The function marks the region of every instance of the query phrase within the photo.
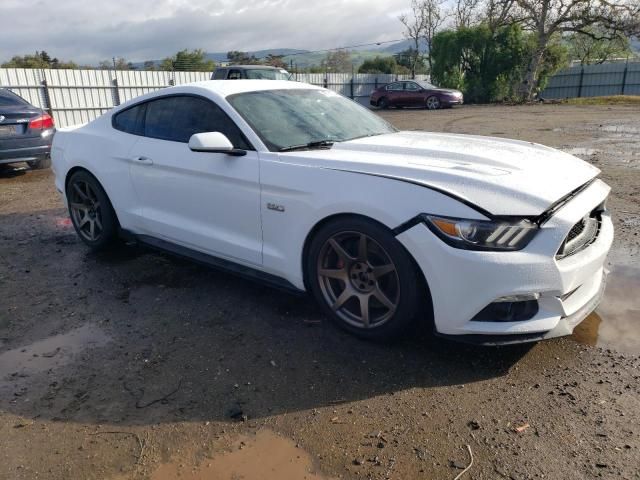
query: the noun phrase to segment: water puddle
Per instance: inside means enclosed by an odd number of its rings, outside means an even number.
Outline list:
[[[267,479],[290,480],[331,480],[314,472],[310,455],[302,449],[296,447],[292,441],[277,435],[273,431],[262,429],[254,436],[243,436],[232,443],[229,451],[216,454],[196,468],[189,468],[179,461],[172,463],[163,464],[151,474],[150,480],[174,480],[178,478],[182,480],[262,480]]]
[[[571,155],[589,157],[595,155],[601,151],[597,149],[579,147],[575,147],[573,148],[567,148],[562,150],[566,153],[567,153]]]
[[[88,324],[63,334],[53,336],[33,343],[29,345],[13,349],[0,354],[0,379],[11,376],[37,373],[60,367],[70,362],[74,355],[92,346],[100,346],[106,344],[110,339],[103,331],[93,324]]]
[[[637,127],[629,125],[603,125],[600,130],[610,133],[614,133],[624,135],[636,135],[640,134],[640,127]]]
[[[573,338],[580,343],[595,345],[630,354],[640,354],[640,291],[640,269],[629,267],[616,267],[609,276],[605,295],[599,307],[574,330]]]

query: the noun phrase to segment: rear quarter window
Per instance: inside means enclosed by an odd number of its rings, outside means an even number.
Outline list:
[[[214,72],[213,79],[217,80],[220,79],[226,79],[226,75],[227,71],[226,69],[219,69]]]
[[[138,135],[143,135],[143,124],[146,106],[146,104],[139,105],[129,108],[114,115],[112,124],[115,129],[127,133]]]
[[[26,105],[30,105],[26,101],[16,94],[10,91],[6,90],[0,90],[0,106],[11,106]]]

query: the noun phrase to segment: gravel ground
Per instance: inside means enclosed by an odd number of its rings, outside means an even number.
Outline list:
[[[261,462],[274,434],[283,438],[282,452],[299,451],[298,458],[317,474],[308,478],[453,479],[474,459],[463,479],[560,479],[611,478],[640,479],[640,356],[615,349],[581,344],[571,337],[509,348],[477,348],[435,340],[425,331],[392,345],[366,344],[333,328],[308,298],[291,296],[175,258],[134,247],[124,247],[107,254],[92,254],[77,240],[54,186],[51,172],[5,169],[0,176],[0,373],[0,479],[95,479],[234,478],[232,468],[220,467],[228,457],[239,463]],[[380,113],[397,127],[511,137],[543,143],[572,152],[599,166],[613,191],[609,204],[615,219],[617,237],[610,258],[612,266],[624,265],[627,278],[635,278],[640,269],[640,115],[637,107],[540,105],[521,107],[468,107],[434,112],[401,110]],[[254,478],[300,478],[298,464],[278,473],[270,467]],[[640,308],[636,302],[624,314],[627,320],[640,321]],[[239,459],[226,452],[246,447],[246,455]],[[637,326],[626,335],[640,336]]]

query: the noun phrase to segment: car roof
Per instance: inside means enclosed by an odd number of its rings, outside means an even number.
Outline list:
[[[160,89],[129,100],[114,109],[113,114],[127,108],[132,105],[158,97],[162,96],[180,94],[204,94],[203,90],[211,92],[217,97],[221,98],[240,93],[274,90],[321,90],[322,88],[317,86],[305,83],[283,80],[259,80],[244,79],[240,80],[209,80],[191,83]]]
[[[229,68],[250,69],[255,69],[276,70],[282,70],[282,68],[272,66],[268,65],[237,65],[233,64],[235,65],[229,65],[222,67],[217,67],[218,69]]]
[[[187,88],[191,87],[204,88],[224,97],[238,93],[243,93],[256,91],[277,90],[304,89],[320,89],[320,87],[305,83],[285,80],[271,80],[267,81],[258,79],[254,80],[250,79],[244,79],[240,80],[210,80],[186,84],[181,86],[171,87],[171,90],[178,89],[182,87]],[[165,92],[170,89],[164,89]]]

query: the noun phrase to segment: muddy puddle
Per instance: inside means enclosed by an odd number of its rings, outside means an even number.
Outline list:
[[[290,480],[330,480],[329,478],[314,472],[310,455],[302,449],[296,447],[293,441],[282,437],[267,429],[263,429],[251,436],[242,436],[235,440],[227,451],[216,453],[196,467],[191,467],[181,460],[163,464],[151,474],[150,480],[262,480],[267,479]]]
[[[573,338],[581,343],[595,345],[630,354],[640,354],[640,268],[622,266],[614,268],[609,276],[605,295],[599,307],[574,330]]]
[[[0,380],[13,376],[27,375],[46,371],[60,367],[72,361],[76,354],[89,348],[106,344],[110,339],[103,331],[93,324],[88,324],[63,334],[57,335],[35,342],[31,344],[13,349],[0,354]]]

